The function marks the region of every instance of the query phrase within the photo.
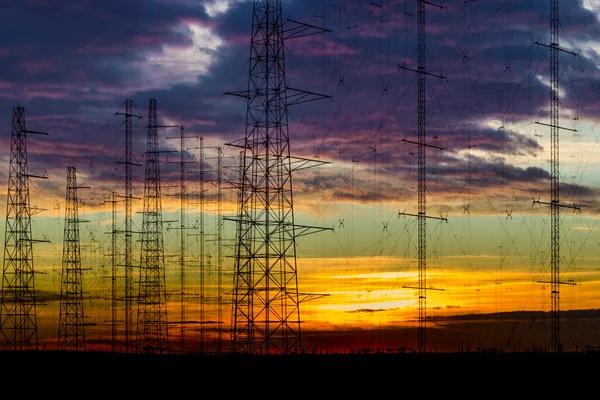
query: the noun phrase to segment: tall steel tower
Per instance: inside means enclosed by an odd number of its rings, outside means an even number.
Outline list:
[[[236,249],[234,269],[232,351],[247,353],[289,353],[301,350],[300,314],[299,303],[304,300],[298,290],[296,258],[296,237],[322,229],[296,225],[294,219],[291,175],[293,171],[313,166],[315,160],[291,158],[288,128],[288,106],[327,97],[287,87],[285,67],[284,40],[327,31],[323,29],[289,20],[282,21],[281,0],[254,0],[253,9],[248,89],[241,92],[226,92],[247,99],[246,135],[242,140],[229,144],[243,149],[242,179],[237,184],[240,194],[239,215],[231,220],[236,221]]]
[[[223,318],[223,290],[222,283],[223,272],[222,229],[223,225],[222,210],[222,161],[223,155],[222,148],[218,146],[217,153],[217,233],[217,321],[218,325],[217,332],[217,354],[221,354],[223,350],[223,330],[222,326]]]
[[[38,302],[35,285],[35,273],[33,263],[33,243],[39,241],[32,238],[31,221],[32,212],[30,204],[29,178],[47,178],[29,174],[27,160],[27,134],[38,134],[47,135],[47,133],[27,130],[25,122],[25,108],[16,106],[13,110],[10,160],[7,199],[7,205],[2,282],[2,291],[0,295],[0,330],[4,339],[3,349],[12,350],[37,350],[38,346],[36,306]]]
[[[432,76],[442,79],[446,78],[427,72],[425,68],[425,56],[427,51],[425,41],[425,4],[439,8],[444,7],[422,0],[418,0],[418,66],[417,70],[400,67],[417,73],[418,89],[418,142],[405,140],[403,141],[418,145],[418,212],[416,216],[418,220],[418,286],[413,288],[418,290],[418,352],[425,352],[427,347],[427,340],[426,336],[427,320],[426,302],[427,290],[437,290],[427,286],[427,259],[426,244],[427,238],[426,219],[430,218],[446,220],[445,219],[426,215],[426,146],[442,150],[442,148],[426,143],[426,75]]]
[[[158,136],[158,132],[156,100],[151,97],[149,104],[147,131],[147,144],[145,174],[145,186],[144,190],[141,241],[141,251],[137,327],[137,342],[138,352],[165,353],[168,349],[168,337],[167,300],[163,235],[163,229]]]
[[[116,163],[125,165],[125,227],[124,234],[125,238],[124,243],[125,248],[124,255],[125,281],[124,299],[125,309],[125,352],[131,352],[134,348],[131,342],[132,322],[132,303],[134,298],[133,291],[133,259],[132,238],[133,234],[132,229],[132,201],[133,199],[132,166],[142,166],[134,162],[134,158],[132,152],[132,118],[136,118],[140,119],[143,117],[132,114],[133,102],[130,98],[125,100],[125,113],[118,112],[114,115],[121,115],[125,117],[125,159]]]
[[[216,268],[216,277],[217,281],[215,298],[216,302],[217,315],[216,320],[216,346],[215,351],[218,356],[224,351],[223,340],[224,327],[223,322],[223,309],[224,305],[223,292],[223,239],[222,235],[223,221],[223,216],[222,212],[223,206],[222,186],[223,180],[223,151],[221,146],[211,148],[216,150],[216,157],[207,157],[201,156],[201,163],[213,158],[217,158],[216,175],[217,199],[216,210],[217,214],[216,223]],[[201,193],[201,209],[204,213],[205,196]],[[202,217],[201,224],[201,236],[204,237],[204,220]],[[202,298],[207,300],[210,298],[204,295],[204,288],[201,288]],[[210,261],[205,269],[212,270]],[[201,150],[207,149],[202,145]],[[203,316],[200,321],[205,321]],[[201,192],[204,190],[202,185]],[[205,249],[203,244],[202,249]],[[205,282],[203,277],[202,282]]]
[[[186,204],[185,153],[184,142],[185,144],[184,126],[180,126],[180,190],[179,194],[180,202],[180,270],[180,348],[183,353],[185,350],[185,335],[186,313],[186,287],[185,289],[186,281],[185,277],[186,267],[186,216],[185,212]]]
[[[200,294],[199,309],[200,313],[199,318],[200,322],[199,331],[199,349],[200,353],[205,353],[205,329],[204,325],[205,317],[205,282],[206,278],[205,263],[206,256],[205,253],[205,199],[205,169],[204,164],[205,160],[204,147],[204,138],[200,136],[199,141],[200,156],[199,159],[200,175],[199,180],[200,186],[199,219],[199,269],[200,267],[199,276]]]
[[[113,191],[110,196],[111,210],[111,231],[109,232],[111,235],[111,251],[110,255],[111,263],[111,295],[110,299],[111,315],[111,352],[117,352],[117,332],[118,314],[117,277],[117,231],[117,193]]]
[[[550,352],[562,352],[562,344],[560,340],[560,284],[573,284],[568,282],[560,282],[560,207],[566,207],[579,210],[579,207],[560,204],[559,187],[559,128],[571,131],[577,131],[559,126],[559,107],[560,103],[559,96],[559,50],[575,56],[578,54],[559,48],[559,0],[551,0],[551,19],[550,23],[551,39],[550,45],[545,45],[536,40],[536,44],[550,48],[550,124],[538,123],[550,127],[551,155],[551,203],[546,202],[534,201],[534,203],[550,205],[551,214],[551,259],[550,263],[551,277],[551,327]]]
[[[83,271],[81,265],[79,223],[85,222],[79,219],[78,210],[78,188],[90,188],[76,185],[76,167],[71,166],[67,168],[67,179],[62,261],[60,304],[58,335],[58,350],[85,351],[85,324],[82,275]]]

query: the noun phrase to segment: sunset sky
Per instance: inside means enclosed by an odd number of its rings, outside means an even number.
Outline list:
[[[141,167],[134,167],[134,197],[143,197],[144,157],[149,98],[157,99],[159,124],[185,126],[186,193],[199,194],[200,137],[205,146],[207,260],[207,335],[212,338],[220,325],[223,339],[229,339],[234,238],[231,217],[236,211],[236,194],[229,182],[236,179],[239,149],[226,144],[244,137],[246,118],[245,100],[223,93],[247,89],[253,2],[246,0],[0,0],[0,105],[2,205],[6,206],[12,107],[24,106],[28,129],[49,133],[28,138],[29,173],[49,178],[30,180],[31,205],[40,209],[33,217],[33,237],[51,242],[35,244],[36,289],[46,304],[38,307],[39,341],[52,348],[57,336],[67,166],[76,166],[80,194],[80,238],[85,291],[86,339],[92,348],[102,348],[110,338],[110,192],[124,192],[124,145],[123,102],[130,97],[142,119],[133,123],[134,156]],[[442,149],[427,148],[427,215],[440,218],[427,220],[427,284],[436,290],[427,291],[428,346],[439,351],[483,347],[508,349],[547,348],[550,334],[550,264],[550,211],[533,200],[550,201],[550,139],[549,116],[550,86],[549,49],[540,44],[550,44],[550,0],[439,0],[426,8],[426,70],[445,79],[427,76],[427,142]],[[415,347],[418,310],[417,277],[417,162],[417,117],[417,78],[409,69],[417,67],[417,0],[282,0],[283,17],[324,28],[329,32],[286,41],[285,56],[287,85],[331,97],[289,108],[290,144],[293,155],[328,162],[320,167],[297,172],[293,182],[296,223],[330,229],[297,239],[299,292],[319,295],[300,305],[304,345],[312,348]],[[561,338],[567,350],[600,345],[600,150],[598,146],[600,71],[600,0],[560,0],[560,47],[578,55],[559,53],[560,113],[560,135],[560,203],[581,209],[561,208],[561,282]],[[180,129],[160,128],[161,165],[165,250],[169,304],[170,339],[176,348],[180,327],[179,293],[180,219],[179,185]],[[190,196],[186,209],[186,343],[197,347],[199,325],[198,237],[200,218],[197,200]],[[222,248],[217,252],[217,153],[222,149]],[[222,267],[222,321],[217,321],[217,269]],[[141,228],[142,201],[134,202],[134,231]],[[119,224],[123,224],[124,205],[118,204]],[[135,258],[141,252],[135,241]]]

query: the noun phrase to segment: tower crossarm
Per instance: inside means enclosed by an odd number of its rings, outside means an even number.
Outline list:
[[[47,179],[49,178],[46,176],[42,176],[30,174],[25,174],[22,176],[29,178]]]
[[[424,143],[421,143],[404,139],[401,140],[408,143],[410,143],[422,146],[429,147],[441,150],[445,150],[445,148],[439,147],[437,146]]]
[[[569,50],[564,49],[559,47],[556,43],[551,43],[550,45],[539,42],[539,40],[537,40],[534,42],[533,43],[540,46],[558,50],[559,51],[575,56],[579,56],[579,52],[576,53]]]
[[[28,134],[37,134],[44,135],[48,136],[48,133],[41,131],[25,130],[21,131]]]
[[[297,171],[315,167],[327,164],[331,164],[331,162],[297,157],[290,157],[290,163],[292,171]]]
[[[131,113],[115,112],[115,116],[119,115],[122,116],[130,117],[134,117],[138,119],[142,119],[144,117],[137,115]]]
[[[289,229],[293,227],[295,231],[295,237],[299,237],[324,231],[333,231],[333,228],[310,226],[295,224],[281,224],[281,229]],[[279,230],[275,229],[273,233],[277,233]]]
[[[579,206],[576,205],[562,204],[557,203],[553,202],[546,202],[538,200],[533,200],[533,204],[540,204],[554,206],[560,207],[573,209],[574,210],[581,211]]]
[[[233,92],[229,91],[225,92],[224,95],[230,95],[247,99],[247,100],[251,99],[251,97],[248,90],[245,90],[241,91],[237,91]]]
[[[534,123],[541,125],[550,127],[555,128],[566,130],[573,132],[578,132],[578,130],[564,127],[559,126],[545,123],[535,121],[537,122]]]
[[[440,75],[432,73],[419,69],[415,69],[406,67],[403,65],[399,65],[399,69],[401,69],[411,71],[417,73],[434,77],[444,80],[448,78],[447,77],[446,75]]]
[[[299,303],[301,303],[325,297],[331,296],[331,294],[325,293],[298,293],[299,299]]]
[[[286,87],[287,105],[290,106],[328,98],[332,98],[332,96],[320,94],[312,92],[294,88]]]
[[[445,289],[439,288],[429,287],[425,287],[413,286],[403,285],[402,288],[410,289],[427,290],[445,291]]]
[[[432,6],[442,9],[446,7],[436,4],[435,4],[425,0],[418,0],[419,2]]]
[[[577,284],[577,283],[569,281],[566,282],[562,281],[557,282],[547,281],[538,280],[537,283],[548,283],[552,284],[553,283],[567,285],[576,286]]]
[[[319,27],[305,23],[293,20],[288,18],[283,25],[282,32],[284,40],[302,37],[318,34],[320,33],[331,32],[331,30],[324,28]]]
[[[429,216],[425,215],[417,214],[402,212],[398,212],[398,215],[418,217],[424,217],[424,218],[440,220],[448,222],[446,217],[441,217]]]

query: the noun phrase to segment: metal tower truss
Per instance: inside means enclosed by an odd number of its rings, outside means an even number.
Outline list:
[[[167,298],[163,236],[163,226],[160,175],[160,166],[158,142],[158,128],[175,126],[159,126],[157,122],[157,104],[155,99],[151,98],[149,104],[147,131],[147,145],[145,167],[145,182],[143,202],[139,288],[137,326],[137,351],[148,353],[164,353],[169,350],[168,337]]]
[[[204,156],[207,149],[218,149],[218,147],[207,147],[204,143],[204,137],[199,137],[199,146],[191,149],[199,150],[198,162],[199,166],[198,174],[199,192],[197,195],[199,199],[199,203],[191,203],[197,205],[198,215],[198,226],[194,228],[199,232],[195,234],[190,234],[190,236],[198,236],[199,248],[199,339],[199,353],[206,353],[210,351],[207,346],[206,339],[206,305],[212,298],[206,295],[207,272],[211,271],[210,259],[211,255],[206,250],[206,241],[207,234],[205,230],[206,208],[207,203],[205,186],[208,181],[205,176],[209,172],[206,168],[206,160],[212,158]]]
[[[110,200],[106,201],[111,204],[111,230],[107,233],[111,235],[111,251],[108,255],[111,261],[111,273],[110,277],[111,283],[111,294],[110,298],[111,312],[111,316],[110,320],[111,324],[111,352],[117,352],[117,324],[122,321],[118,321],[118,310],[117,303],[118,305],[117,286],[117,261],[118,257],[117,250],[118,249],[117,242],[117,232],[118,234],[117,225],[117,193],[113,191],[110,195]]]
[[[78,188],[90,188],[86,186],[77,186],[75,166],[68,166],[67,171],[67,180],[62,260],[61,287],[58,335],[58,349],[68,351],[85,351],[85,343],[83,287],[82,279],[84,270],[81,265],[79,223],[88,221],[79,220],[78,207]]]
[[[213,241],[216,241],[216,269],[215,271],[217,280],[215,301],[217,314],[216,319],[217,329],[216,327],[215,352],[219,356],[223,351],[223,308],[224,304],[223,299],[223,246],[222,229],[223,225],[222,204],[223,199],[222,190],[223,159],[224,159],[222,147],[211,147],[216,150],[216,156],[212,157],[202,157],[202,162],[209,159],[217,159],[216,172],[216,186],[217,190],[216,213],[217,218],[216,237]],[[203,300],[211,300],[213,298],[203,295]],[[204,199],[204,195],[200,198]]]
[[[296,225],[294,219],[293,196],[291,175],[293,171],[319,165],[326,162],[291,157],[288,127],[288,106],[326,98],[326,96],[291,88],[286,85],[284,46],[285,40],[329,31],[290,20],[282,21],[281,0],[254,0],[253,10],[248,90],[241,92],[225,92],[247,99],[246,133],[244,139],[227,145],[242,148],[241,181],[234,184],[239,193],[238,216],[224,219],[236,221],[236,234],[233,299],[232,351],[240,353],[265,354],[275,353],[284,354],[301,351],[300,302],[309,298],[299,293],[296,260],[296,238],[302,235],[330,229]]]
[[[575,284],[571,282],[560,282],[560,208],[565,207],[580,210],[578,206],[560,204],[559,187],[559,129],[576,132],[576,130],[559,126],[559,107],[560,103],[559,96],[559,66],[558,57],[559,51],[575,56],[578,54],[559,48],[559,13],[558,0],[551,0],[551,20],[550,24],[551,36],[551,41],[550,45],[543,44],[538,41],[534,44],[550,48],[550,124],[535,122],[538,124],[550,127],[551,155],[551,202],[534,201],[534,204],[545,204],[550,206],[551,216],[551,281],[539,281],[539,283],[551,283],[551,327],[550,352],[561,352],[563,347],[560,338],[560,284]]]
[[[180,181],[179,190],[174,196],[179,198],[180,202],[180,210],[179,227],[170,229],[180,229],[179,264],[180,268],[179,273],[179,280],[180,288],[179,292],[180,346],[181,353],[186,351],[186,333],[187,315],[186,308],[190,295],[187,291],[186,286],[187,281],[186,277],[186,273],[190,263],[187,256],[187,243],[186,238],[189,234],[185,231],[195,229],[187,225],[186,216],[186,208],[189,206],[188,199],[198,195],[187,191],[188,183],[186,176],[188,172],[186,168],[186,164],[195,163],[199,162],[191,157],[188,151],[192,149],[185,146],[186,139],[200,139],[197,135],[186,136],[184,126],[179,126],[180,130],[180,135],[176,137],[170,137],[167,139],[177,139],[180,141],[179,160],[170,162],[179,164]],[[194,262],[192,262],[193,266],[199,266]]]
[[[7,206],[5,229],[4,255],[2,281],[2,291],[0,297],[0,328],[4,341],[3,348],[9,350],[36,350],[38,346],[36,306],[39,300],[36,296],[35,281],[35,275],[33,263],[33,243],[43,241],[32,239],[31,220],[32,212],[30,204],[29,178],[48,178],[29,174],[27,160],[27,134],[37,134],[48,135],[45,132],[26,130],[25,117],[25,110],[22,106],[13,108],[10,159],[8,179]]]
[[[418,214],[414,215],[418,220],[418,286],[414,287],[404,286],[406,288],[418,289],[418,307],[419,311],[418,326],[418,352],[425,352],[427,347],[426,331],[427,325],[426,298],[428,290],[439,290],[427,286],[426,272],[427,268],[427,261],[426,244],[427,238],[426,219],[430,218],[446,220],[445,218],[434,217],[426,215],[426,147],[442,150],[444,149],[433,145],[426,144],[426,110],[425,81],[426,75],[442,79],[447,77],[428,73],[425,68],[425,55],[427,51],[425,43],[425,5],[433,6],[442,9],[444,7],[422,0],[417,0],[418,4],[418,69],[412,69],[401,66],[400,68],[417,73],[418,87],[418,142],[403,140],[403,141],[418,145]],[[402,215],[410,215],[412,214],[400,213]]]
[[[133,244],[132,237],[134,232],[132,230],[132,202],[133,198],[132,166],[141,166],[141,164],[134,162],[134,158],[132,152],[132,118],[142,119],[143,117],[133,114],[133,102],[130,98],[125,100],[125,113],[118,112],[114,115],[121,115],[125,117],[125,160],[116,163],[125,165],[125,196],[118,197],[124,197],[125,203],[125,230],[118,233],[123,233],[125,237],[124,244],[125,248],[124,255],[125,281],[124,299],[125,309],[125,351],[129,352],[133,350],[131,337],[133,320],[132,318],[133,308],[132,304],[134,300],[133,287]]]

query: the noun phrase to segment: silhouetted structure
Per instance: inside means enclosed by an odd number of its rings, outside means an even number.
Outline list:
[[[132,324],[132,303],[134,299],[133,288],[133,267],[132,216],[132,203],[133,197],[132,192],[133,188],[132,183],[132,166],[142,166],[134,162],[134,158],[132,152],[132,117],[140,119],[143,117],[132,114],[133,102],[130,98],[125,100],[125,113],[116,112],[116,115],[121,115],[125,117],[125,159],[116,163],[125,165],[125,228],[123,233],[125,237],[124,244],[124,258],[125,278],[124,298],[125,312],[125,351],[130,352],[135,349],[131,342]]]
[[[35,274],[33,262],[33,243],[41,241],[32,239],[31,222],[32,211],[30,203],[29,178],[47,178],[29,174],[27,156],[27,134],[38,134],[47,135],[47,133],[27,130],[25,120],[25,110],[22,106],[13,108],[10,159],[8,179],[7,206],[5,230],[4,255],[2,279],[2,291],[0,297],[0,330],[4,339],[4,348],[8,350],[30,350],[38,348],[38,338],[36,306],[38,302],[35,285]]]
[[[118,232],[117,227],[117,192],[111,192],[109,203],[111,203],[111,232],[107,232],[111,234],[111,253],[109,254],[111,261],[111,296],[110,300],[111,314],[111,351],[113,352],[117,351],[117,339],[118,310],[117,279],[118,274],[117,267],[117,252],[118,248],[117,243],[117,236]]]
[[[213,269],[212,258],[214,257],[209,253],[205,255],[209,258],[206,262],[201,255],[201,271],[214,271],[216,278],[216,296],[207,296],[205,288],[206,283],[204,274],[201,275],[201,297],[203,300],[201,306],[201,330],[202,340],[205,340],[204,325],[208,322],[212,322],[216,323],[216,337],[214,349],[202,344],[205,352],[220,354],[224,351],[223,334],[225,325],[223,319],[224,300],[223,295],[223,245],[222,230],[223,226],[222,203],[222,196],[223,152],[221,146],[213,147],[207,147],[201,142],[201,147],[202,153],[200,158],[202,166],[201,171],[202,180],[206,172],[203,165],[206,160],[212,159],[216,159],[216,171],[210,171],[216,175],[214,181],[217,189],[216,214],[216,232],[215,239],[210,240],[216,242],[216,268]],[[217,313],[216,319],[206,320],[204,307],[206,303],[215,301]],[[204,241],[206,240],[204,215],[201,215],[201,254],[205,253],[205,245]],[[201,214],[205,213],[206,199],[204,192],[204,181],[201,181],[201,189],[200,204]],[[212,156],[206,157],[203,152],[208,149],[216,150],[216,156]]]
[[[223,350],[223,297],[223,277],[222,226],[223,222],[222,217],[222,161],[223,155],[222,148],[218,146],[217,153],[217,325],[217,354],[221,354]]]
[[[200,313],[199,318],[200,322],[199,331],[199,352],[203,354],[206,350],[205,345],[205,301],[206,263],[205,264],[206,254],[205,250],[206,246],[205,223],[205,210],[206,199],[205,192],[205,177],[206,173],[204,164],[205,160],[204,137],[199,137],[199,148],[200,152],[199,161],[199,173],[200,195],[199,210],[199,269],[200,267],[199,276],[199,292],[200,290],[199,309]]]
[[[551,19],[550,23],[551,37],[551,45],[542,45],[550,48],[550,124],[542,124],[550,127],[551,147],[551,202],[534,201],[534,203],[550,205],[551,214],[551,258],[550,262],[551,278],[550,282],[551,286],[551,327],[550,352],[562,352],[562,344],[560,338],[560,284],[573,284],[560,281],[560,207],[566,207],[579,210],[579,207],[564,204],[560,204],[559,182],[560,178],[559,167],[559,129],[565,129],[571,131],[576,130],[560,127],[559,121],[560,108],[559,91],[559,70],[558,53],[562,51],[572,55],[576,54],[559,48],[559,13],[558,0],[551,0]],[[543,44],[534,42],[539,45]]]
[[[141,251],[137,327],[137,342],[138,352],[164,353],[169,349],[168,340],[167,298],[164,254],[162,208],[161,193],[156,99],[150,99],[149,106],[147,132],[147,144],[145,168],[145,186],[144,190],[141,241]]]
[[[236,222],[236,249],[234,270],[232,348],[233,352],[252,353],[289,353],[301,350],[300,314],[299,303],[304,300],[298,290],[296,259],[296,237],[322,228],[295,225],[291,172],[319,164],[310,159],[291,158],[288,128],[288,106],[327,97],[288,87],[286,81],[284,47],[284,40],[326,31],[290,20],[282,21],[281,0],[254,0],[253,10],[248,90],[227,93],[247,99],[246,135],[242,140],[228,144],[244,149],[241,182],[236,183],[240,193],[239,216],[230,219]]]
[[[188,300],[188,295],[186,292],[186,271],[188,267],[187,251],[186,230],[193,229],[187,226],[186,215],[187,199],[196,195],[187,191],[188,182],[186,178],[187,171],[186,164],[191,163],[196,163],[196,160],[191,159],[185,146],[185,139],[192,138],[198,139],[198,136],[186,136],[184,126],[179,126],[181,134],[177,137],[171,137],[168,139],[179,139],[179,150],[180,156],[178,162],[172,162],[179,164],[180,181],[179,186],[179,191],[175,196],[180,198],[180,211],[179,228],[180,232],[179,263],[180,305],[179,303],[180,319],[180,348],[181,352],[186,351],[186,340],[185,335],[186,319],[186,304]],[[198,264],[193,263],[195,267]]]
[[[78,210],[78,189],[90,187],[77,187],[76,172],[76,167],[71,166],[67,168],[67,179],[63,243],[60,304],[58,335],[58,350],[85,351],[85,322],[83,292],[83,270],[81,266],[79,223],[85,222],[79,219]]]
[[[426,246],[427,238],[426,219],[429,218],[446,220],[442,218],[428,216],[426,212],[426,194],[427,190],[426,173],[426,147],[443,150],[442,148],[426,143],[426,75],[444,79],[444,77],[427,72],[425,66],[426,45],[425,40],[425,5],[434,6],[440,8],[444,7],[421,0],[417,0],[418,6],[418,66],[417,70],[401,67],[417,73],[418,89],[418,142],[404,141],[418,145],[418,215],[412,215],[418,218],[418,284],[416,288],[418,292],[418,352],[425,352],[427,348],[427,306],[426,302],[427,290],[439,290],[432,287],[427,287],[427,255]]]

